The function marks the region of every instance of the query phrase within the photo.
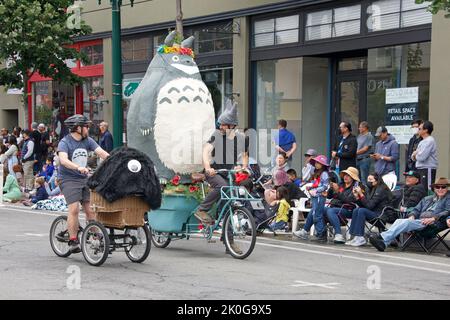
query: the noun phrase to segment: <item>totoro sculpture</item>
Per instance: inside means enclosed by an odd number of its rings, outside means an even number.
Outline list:
[[[158,48],[157,53],[152,60],[140,85],[132,97],[129,111],[127,117],[128,139],[128,145],[145,153],[151,158],[155,165],[159,178],[170,179],[176,174],[185,175],[202,170],[202,146],[215,130],[215,114],[211,95],[201,78],[199,70],[194,60],[194,55],[192,50],[193,36],[185,40],[180,45],[174,44],[175,30],[166,37],[164,45]]]

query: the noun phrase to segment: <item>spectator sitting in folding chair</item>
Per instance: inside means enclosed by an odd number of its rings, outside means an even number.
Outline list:
[[[354,210],[353,209],[351,226],[349,231],[350,235],[354,236],[353,240],[346,242],[346,245],[357,247],[365,245],[367,243],[364,235],[366,221],[372,221],[378,218],[384,211],[385,207],[391,206],[392,197],[392,193],[389,188],[384,182],[380,174],[373,173],[368,176],[367,186],[368,188],[366,194],[360,186],[353,188],[352,192],[357,199],[358,197],[357,205],[360,207]]]
[[[400,190],[396,190],[393,192],[394,198],[394,208],[399,208],[402,217],[406,217],[407,213],[413,210],[414,207],[417,206],[422,199],[427,196],[427,192],[424,187],[420,182],[420,174],[416,171],[411,170],[404,173],[405,179],[405,184]],[[389,214],[386,218],[386,223],[394,223],[398,216],[390,217],[389,218]]]
[[[384,251],[389,244],[399,235],[405,232],[418,231],[422,230],[429,226],[435,225],[438,230],[443,230],[450,225],[448,225],[448,219],[447,224],[442,220],[450,215],[450,194],[447,189],[450,185],[448,178],[439,178],[435,183],[431,185],[434,191],[435,195],[429,196],[421,200],[419,204],[409,213],[409,217],[406,219],[400,219],[396,220],[389,230],[378,235],[372,235],[369,239],[370,243],[379,251]]]
[[[361,184],[360,181],[358,168],[350,167],[345,170],[340,172],[341,178],[343,179],[343,183],[339,184],[334,182],[329,183],[331,187],[328,192],[328,198],[331,199],[330,206],[325,209],[325,214],[327,219],[333,227],[335,232],[334,243],[341,244],[345,243],[345,239],[342,234],[341,225],[344,221],[347,226],[347,219],[352,219],[352,213],[356,206],[355,204],[357,200],[353,193],[353,189]]]

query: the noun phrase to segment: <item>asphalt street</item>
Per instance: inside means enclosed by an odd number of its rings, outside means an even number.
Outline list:
[[[330,244],[321,245],[310,242],[285,241],[271,238],[258,238],[256,248],[246,260],[237,260],[226,254],[221,242],[208,243],[202,238],[174,241],[165,249],[152,248],[149,258],[142,264],[131,263],[123,252],[114,252],[101,268],[89,266],[84,260],[82,254],[73,255],[68,258],[59,258],[53,252],[49,243],[49,227],[59,213],[32,211],[27,208],[2,206],[0,212],[0,299],[181,299],[196,300],[205,299],[236,300],[257,299],[271,300],[281,299],[450,299],[450,259],[442,255],[428,255],[409,252],[399,252],[392,249],[382,254],[370,247],[354,248]],[[79,275],[79,282],[73,281],[73,274]]]

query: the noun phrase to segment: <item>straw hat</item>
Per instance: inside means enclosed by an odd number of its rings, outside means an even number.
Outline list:
[[[353,180],[360,182],[359,175],[359,170],[353,167],[348,167],[347,169],[340,172],[341,179],[342,177],[343,179],[343,175],[346,174],[350,176]]]

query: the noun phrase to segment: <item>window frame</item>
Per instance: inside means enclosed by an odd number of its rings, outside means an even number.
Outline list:
[[[304,24],[301,11],[299,10],[294,10],[294,11],[278,13],[278,14],[267,15],[263,15],[259,16],[255,19],[251,19],[251,24],[250,47],[251,49],[255,49],[273,47],[291,46],[299,43],[302,39],[302,27]],[[276,28],[276,19],[287,17],[291,16],[298,16],[298,28],[285,29],[277,31]],[[281,44],[276,44],[276,36],[277,32],[291,31],[293,30],[297,30],[298,41],[294,42],[287,43]],[[274,18],[274,30],[270,32],[265,32],[255,33],[255,23],[261,21],[269,20]],[[270,45],[260,46],[255,46],[255,36],[262,34],[274,34],[274,44]]]

